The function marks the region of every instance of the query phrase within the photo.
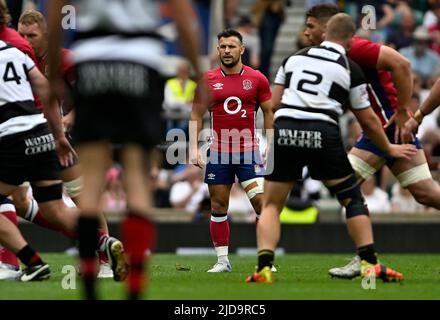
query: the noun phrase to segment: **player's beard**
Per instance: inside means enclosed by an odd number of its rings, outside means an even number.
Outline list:
[[[224,58],[221,57],[220,59],[223,66],[225,66],[227,68],[232,68],[234,67],[239,63],[240,59],[241,58],[234,58],[232,55],[232,61],[229,63],[225,63]]]

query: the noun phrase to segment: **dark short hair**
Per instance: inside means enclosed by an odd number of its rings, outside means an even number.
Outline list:
[[[314,6],[307,11],[306,14],[306,18],[311,17],[315,18],[321,23],[327,23],[328,20],[334,15],[341,12],[337,5],[329,3],[325,3],[327,4],[322,4]]]
[[[242,35],[237,31],[233,29],[225,29],[224,31],[220,32],[217,36],[217,37],[219,41],[221,37],[222,38],[237,37],[240,41],[242,44],[243,40]]]

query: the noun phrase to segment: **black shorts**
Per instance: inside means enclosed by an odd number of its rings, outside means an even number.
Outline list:
[[[6,137],[0,139],[0,181],[12,185],[19,185],[26,181],[32,182],[50,180],[61,180],[60,172],[61,168],[55,149],[54,138],[47,125],[43,124],[29,131]]]
[[[300,120],[289,118],[278,118],[275,122],[274,127],[275,131],[274,136],[274,148],[270,151],[275,153],[268,157],[274,160],[273,172],[265,178],[271,181],[287,182],[302,179],[303,166],[307,166],[311,177],[317,180],[339,179],[354,173],[349,161],[341,139],[340,131],[338,126],[324,121]]]
[[[161,142],[162,133],[161,104],[163,93],[163,87],[161,79],[157,71],[140,64],[122,61],[91,61],[76,65],[77,80],[73,92],[74,103],[76,110],[76,119],[72,134],[75,143],[106,141],[117,144],[134,143],[140,144],[147,148],[151,148]]]

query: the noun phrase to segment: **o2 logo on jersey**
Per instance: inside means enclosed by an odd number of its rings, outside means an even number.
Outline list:
[[[225,112],[231,115],[234,115],[240,112],[241,111],[242,113],[241,117],[244,118],[248,117],[247,116],[246,110],[241,110],[242,107],[242,102],[240,98],[234,96],[230,96],[232,97],[227,98],[224,103],[224,108]],[[237,107],[233,110],[229,109],[229,102],[232,102],[230,101],[234,101],[237,103]]]

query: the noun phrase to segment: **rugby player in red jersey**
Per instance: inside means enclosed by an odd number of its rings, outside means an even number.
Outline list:
[[[417,153],[409,159],[397,159],[386,156],[364,133],[349,153],[349,158],[360,182],[364,181],[386,164],[403,188],[407,188],[418,202],[424,205],[440,209],[440,188],[432,179],[422,147],[417,139],[413,141],[411,135],[406,131],[401,131],[409,117],[407,110],[410,103],[412,88],[410,64],[407,59],[391,48],[359,37],[353,37],[348,56],[361,67],[367,78],[369,98],[376,114],[381,120],[390,141],[412,142],[418,149]],[[368,259],[375,262],[376,255],[373,244],[374,242],[371,221],[367,215],[347,219],[347,228],[357,247],[357,255],[350,263],[343,267],[329,270],[330,275],[343,278],[352,278],[360,275],[361,260]],[[330,4],[313,6],[308,12],[307,16],[305,34],[314,45],[320,44],[323,40],[327,21],[340,10],[337,6]]]
[[[260,106],[264,114],[264,129],[272,129],[273,117],[271,98],[271,93],[268,80],[262,73],[242,64],[241,57],[245,50],[240,33],[230,28],[218,34],[218,53],[221,65],[214,69],[208,71],[204,74],[202,86],[207,87],[210,93],[211,100],[210,105],[201,104],[196,93],[190,120],[197,122],[197,138],[202,129],[202,119],[207,109],[211,114],[211,141],[206,165],[205,180],[209,188],[212,212],[210,226],[211,237],[217,254],[218,262],[207,272],[231,272],[232,268],[228,258],[229,236],[228,209],[230,192],[236,176],[245,191],[256,213],[260,215],[264,179],[258,171],[262,163],[259,158],[259,148],[255,133],[255,123],[257,110]],[[197,154],[196,164],[200,167],[204,166],[200,150],[193,150],[192,155]]]

